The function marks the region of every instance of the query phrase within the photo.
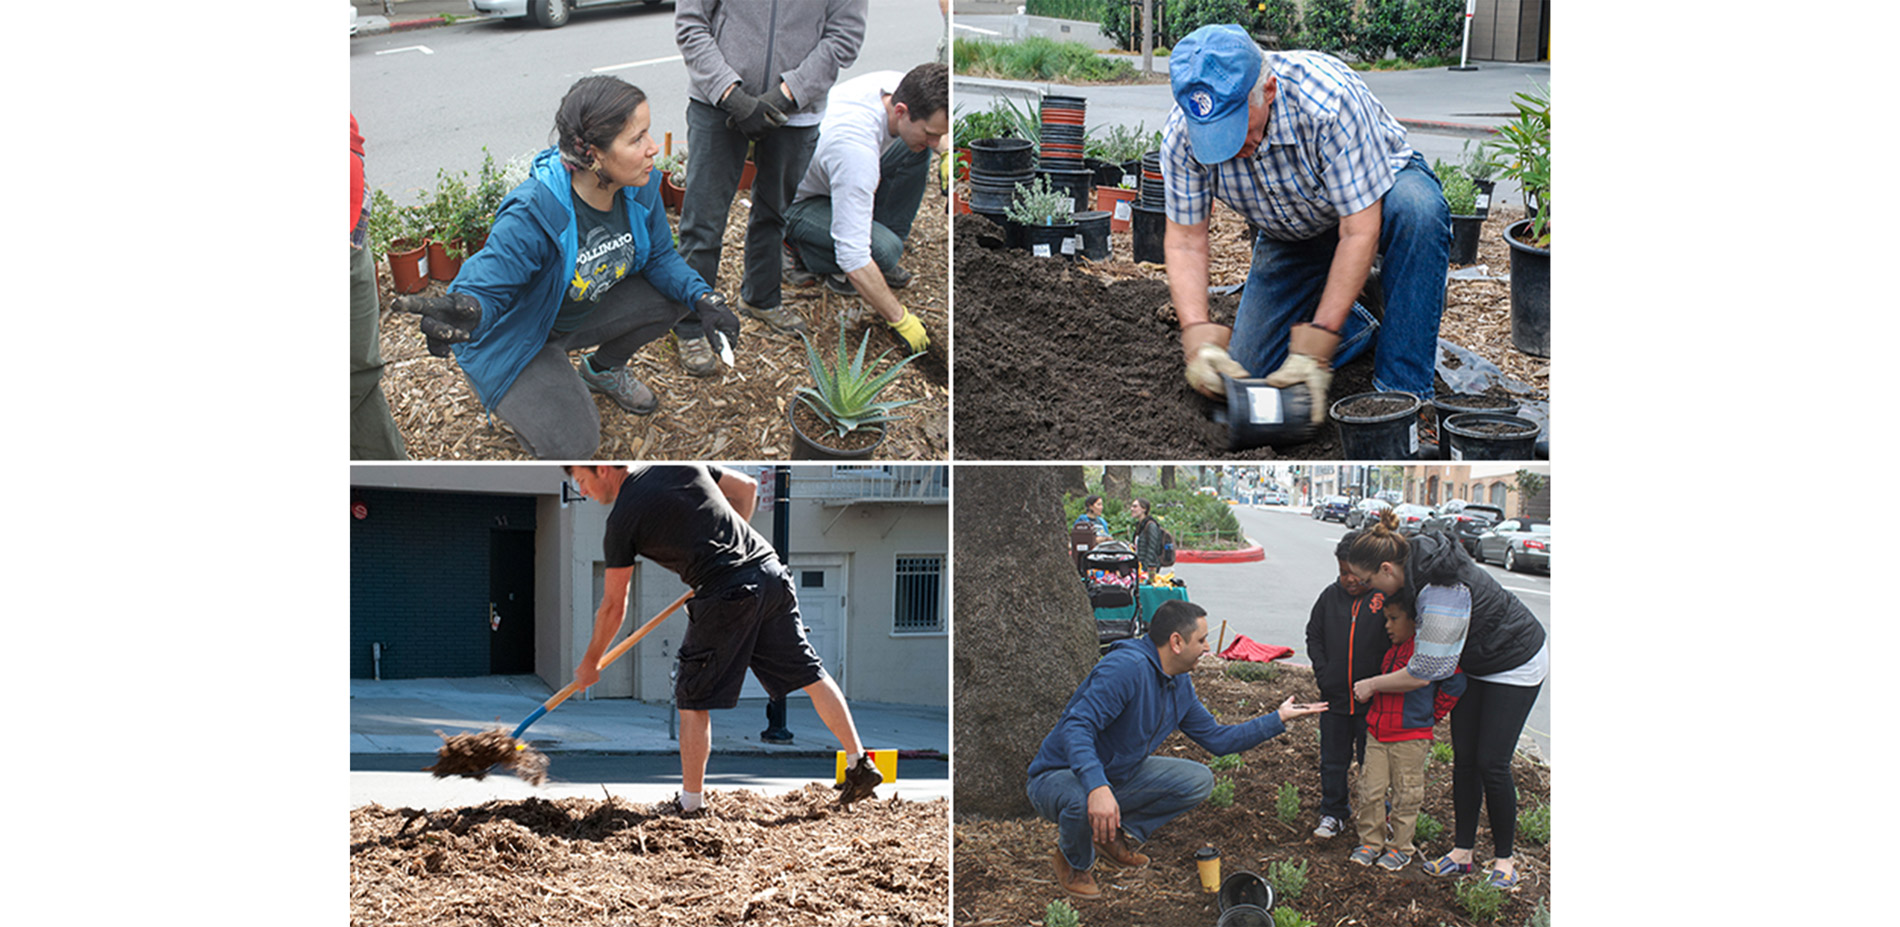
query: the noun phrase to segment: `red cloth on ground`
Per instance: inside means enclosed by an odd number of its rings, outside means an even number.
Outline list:
[[[1237,635],[1233,643],[1218,655],[1226,659],[1259,662],[1267,662],[1292,656],[1295,650],[1287,647],[1274,645],[1264,645],[1254,641],[1244,635]]]

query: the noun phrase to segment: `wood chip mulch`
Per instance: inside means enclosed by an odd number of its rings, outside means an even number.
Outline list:
[[[351,811],[350,903],[352,927],[419,925],[706,925],[746,923],[809,927],[846,923],[898,927],[948,924],[949,897],[948,803],[941,799],[920,803],[894,799],[858,802],[848,812],[836,808],[834,791],[814,783],[785,795],[767,796],[744,790],[714,792],[705,812],[682,817],[665,806],[642,806],[618,799],[526,799],[429,812],[369,805]]]

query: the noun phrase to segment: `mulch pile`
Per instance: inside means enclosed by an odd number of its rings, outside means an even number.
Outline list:
[[[661,396],[661,409],[649,416],[630,416],[603,396],[594,396],[603,425],[598,459],[787,459],[793,447],[786,412],[796,387],[810,383],[804,344],[795,337],[772,335],[758,323],[746,321],[734,369],[721,365],[715,377],[696,378],[684,373],[670,335],[643,347],[630,362],[637,377]],[[383,389],[412,459],[529,459],[507,425],[489,417],[454,361],[429,355],[415,317],[387,312],[393,293],[386,263],[378,265],[378,285],[382,307]],[[914,399],[877,453],[879,459],[946,459],[948,455],[948,228],[946,199],[931,193],[920,208],[903,261],[915,279],[896,295],[923,321],[933,343],[879,398],[895,401]],[[784,289],[785,305],[807,318],[812,338],[829,364],[841,333],[854,350],[868,328],[871,332],[867,362],[885,349],[895,348],[887,364],[907,354],[900,340],[857,298],[834,295],[822,285]],[[737,306],[749,201],[742,192],[731,207],[717,289]],[[445,293],[447,284],[431,282],[425,294]]]
[[[1307,882],[1299,897],[1276,900],[1323,927],[1350,924],[1407,927],[1473,924],[1454,896],[1454,879],[1425,876],[1419,865],[1451,849],[1453,820],[1449,763],[1433,762],[1428,771],[1424,811],[1444,826],[1436,840],[1422,841],[1412,864],[1396,873],[1350,863],[1346,857],[1358,843],[1354,829],[1326,841],[1312,836],[1320,800],[1317,719],[1295,719],[1288,732],[1243,754],[1244,766],[1218,775],[1233,778],[1235,803],[1224,809],[1205,803],[1162,828],[1141,849],[1154,859],[1148,868],[1130,871],[1099,864],[1094,872],[1105,896],[1092,902],[1071,899],[1055,884],[1051,861],[1056,845],[1055,825],[1034,818],[959,820],[954,827],[956,869],[955,922],[960,927],[1036,924],[1051,900],[1070,899],[1085,924],[1139,924],[1145,927],[1209,927],[1219,919],[1216,897],[1202,892],[1193,853],[1206,844],[1221,851],[1223,876],[1245,869],[1265,877],[1270,863],[1307,861]],[[1193,671],[1197,694],[1219,719],[1230,724],[1275,709],[1290,694],[1300,701],[1318,700],[1310,668],[1282,666],[1276,681],[1249,684],[1224,675],[1225,660],[1209,656]],[[1508,895],[1497,923],[1523,924],[1541,900],[1548,908],[1551,846],[1530,841],[1520,826],[1515,851],[1520,885]],[[1513,769],[1520,794],[1519,815],[1549,802],[1549,768],[1520,754]],[[1299,791],[1299,813],[1290,821],[1280,821],[1274,808],[1281,784],[1293,783]],[[1208,762],[1207,752],[1176,732],[1158,753]],[[1476,858],[1481,865],[1492,859],[1489,823],[1479,824]],[[1437,728],[1438,739],[1449,742],[1449,720]],[[1358,769],[1351,779],[1356,794]]]
[[[814,783],[798,791],[770,797],[744,790],[715,792],[706,811],[689,816],[618,800],[579,799],[504,801],[434,812],[369,805],[351,811],[350,901],[352,926],[440,925],[769,924],[803,927],[839,924],[946,925],[950,884],[946,802],[866,801],[838,811],[833,790]]]
[[[444,741],[435,764],[424,768],[438,778],[453,776],[481,780],[498,765],[533,785],[543,785],[547,777],[548,757],[498,728],[472,734],[445,735],[437,732]]]

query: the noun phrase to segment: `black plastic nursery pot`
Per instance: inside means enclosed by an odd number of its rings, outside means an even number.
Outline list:
[[[1248,904],[1243,904],[1222,909],[1216,927],[1273,927],[1274,921],[1268,909]]]
[[[1303,443],[1312,439],[1315,429],[1312,419],[1312,396],[1304,383],[1284,388],[1270,386],[1260,379],[1237,379],[1222,376],[1227,406],[1215,409],[1214,420],[1228,426],[1229,436],[1228,450],[1243,450],[1266,446],[1282,446]]]
[[[1093,158],[1085,158],[1084,167],[1090,171],[1092,176],[1092,182],[1095,187],[1116,187],[1121,183],[1123,174],[1121,165]]]
[[[1080,253],[1077,228],[1074,222],[1056,225],[1023,225],[1024,246],[1033,257],[1064,258],[1072,260]]]
[[[1138,262],[1165,263],[1165,241],[1166,225],[1165,210],[1159,207],[1149,207],[1138,202],[1132,206],[1131,233],[1134,260]]]
[[[1476,460],[1501,461],[1534,459],[1536,443],[1540,429],[1535,422],[1513,415],[1483,412],[1473,412],[1454,415],[1446,419],[1440,433],[1440,440],[1449,447],[1447,459],[1455,461]]]
[[[1471,181],[1477,189],[1477,194],[1475,206],[1475,210],[1480,219],[1488,218],[1489,209],[1496,182],[1492,180],[1475,180]]]
[[[1476,262],[1484,217],[1477,215],[1464,216],[1460,215],[1451,215],[1452,235],[1449,263],[1455,265],[1470,265]]]
[[[804,405],[795,397],[788,405],[787,414],[793,436],[790,458],[797,460],[870,460],[886,438],[886,433],[882,426],[866,426],[876,432],[876,440],[867,446],[849,449],[835,447],[824,442],[832,439],[824,433],[816,437],[808,435],[800,423],[797,411]]]
[[[1517,349],[1533,356],[1549,357],[1550,249],[1538,248],[1520,241],[1518,235],[1531,227],[1528,219],[1511,224],[1505,231],[1505,239],[1511,250],[1510,288],[1512,309],[1512,342]]]
[[[1080,255],[1092,261],[1106,260],[1110,255],[1110,231],[1111,213],[1104,211],[1076,212],[1072,217],[1081,241]]]
[[[1252,906],[1263,910],[1272,909],[1274,902],[1274,893],[1271,885],[1254,872],[1242,870],[1223,879],[1218,897],[1218,908],[1223,912],[1238,906]]]
[[[1021,175],[1033,171],[1036,158],[1035,146],[1028,140],[1012,138],[992,138],[973,141],[970,146],[971,159],[970,168],[972,172],[989,175]]]
[[[1330,414],[1337,427],[1345,460],[1414,460],[1419,453],[1418,412],[1423,403],[1407,392],[1363,392],[1338,400],[1330,407]]]
[[[1084,211],[1093,203],[1093,173],[1085,169],[1070,170],[1062,169],[1037,169],[1036,175],[1045,179],[1050,189],[1057,191],[1071,198],[1071,211]]]
[[[1515,415],[1520,406],[1516,401],[1503,397],[1451,393],[1434,395],[1432,402],[1436,415],[1439,455],[1439,459],[1450,459],[1450,445],[1446,438],[1445,426],[1449,417],[1465,413],[1484,412],[1505,415]]]

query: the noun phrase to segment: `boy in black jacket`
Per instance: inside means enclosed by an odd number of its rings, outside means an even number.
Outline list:
[[[1343,558],[1345,550],[1359,532],[1348,532],[1335,547],[1340,569],[1337,581],[1327,586],[1315,601],[1306,631],[1306,640],[1321,698],[1331,706],[1320,718],[1322,816],[1313,834],[1326,839],[1345,831],[1352,815],[1349,803],[1348,772],[1355,756],[1363,763],[1366,746],[1366,705],[1352,699],[1352,684],[1358,680],[1381,674],[1381,659],[1391,643],[1384,629],[1383,597],[1352,575]]]

